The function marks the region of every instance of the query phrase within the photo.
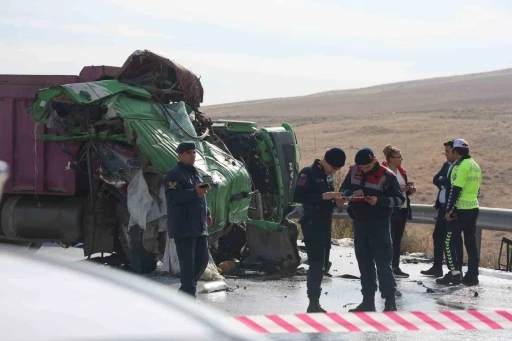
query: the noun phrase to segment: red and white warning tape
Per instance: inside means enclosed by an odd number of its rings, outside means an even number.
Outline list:
[[[512,329],[512,310],[490,310],[480,311],[476,310],[458,311],[448,311],[444,310],[432,312],[387,312],[349,313],[325,313],[281,315],[244,316],[234,318],[244,325],[259,333],[323,333],[346,332],[360,332],[377,331],[381,332],[392,331],[446,331],[469,330],[489,330]]]

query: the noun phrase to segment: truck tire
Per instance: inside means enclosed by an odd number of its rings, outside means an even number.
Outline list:
[[[119,204],[117,210],[119,224],[118,233],[120,244],[126,258],[129,263],[132,270],[133,271],[140,274],[145,274],[153,272],[156,268],[157,264],[157,260],[156,255],[146,250],[143,245],[142,241],[143,233],[144,231],[137,225],[128,228],[129,222],[129,214],[126,208],[121,204]]]

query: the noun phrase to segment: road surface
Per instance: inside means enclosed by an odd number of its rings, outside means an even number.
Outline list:
[[[401,297],[397,297],[397,308],[402,311],[431,311],[443,309],[492,309],[503,308],[510,309],[512,305],[512,274],[484,270],[480,277],[480,284],[475,287],[456,286],[445,287],[435,284],[434,278],[424,277],[419,274],[420,270],[428,268],[430,264],[401,264],[402,270],[412,275],[407,279],[397,279],[398,287]],[[242,278],[225,278],[229,290],[197,295],[202,304],[208,304],[232,316],[268,314],[304,313],[309,302],[306,296],[306,278],[303,274],[294,277],[276,279],[262,277]],[[321,300],[322,306],[330,312],[346,312],[361,301],[360,285],[358,280],[340,278],[346,274],[359,276],[358,270],[353,248],[333,245],[331,252],[332,270],[333,278],[326,277],[322,285],[324,290]],[[512,330],[502,331],[421,332],[356,333],[316,334],[275,334],[270,337],[275,340],[351,340],[408,340],[413,337],[419,340],[433,340],[437,341],[458,339],[471,340],[499,340],[512,339]],[[82,250],[74,248],[65,249],[49,246],[41,248],[38,252],[71,261],[83,260]],[[169,286],[171,292],[179,287],[179,280],[168,276],[158,270],[147,277]],[[377,293],[376,298],[377,311],[383,310],[383,301]]]

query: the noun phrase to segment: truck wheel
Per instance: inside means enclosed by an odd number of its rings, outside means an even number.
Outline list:
[[[128,229],[129,219],[129,214],[126,208],[121,204],[119,204],[117,210],[119,223],[118,234],[121,247],[129,263],[132,270],[137,273],[144,274],[152,272],[156,269],[157,263],[156,255],[146,250],[143,245],[142,241],[143,233],[144,231],[138,226],[133,226]]]

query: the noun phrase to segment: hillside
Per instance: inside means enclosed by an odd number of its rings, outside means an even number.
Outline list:
[[[382,85],[360,89],[324,92],[307,96],[272,99],[224,104],[204,107],[204,110],[214,117],[218,116],[245,119],[249,118],[260,122],[275,121],[271,119],[277,115],[300,124],[309,123],[313,117],[320,120],[327,118],[353,118],[362,115],[368,116],[383,115],[394,113],[414,113],[437,112],[449,114],[467,113],[471,114],[480,113],[500,114],[509,109],[512,102],[512,69],[491,72],[451,77],[429,79]]]

